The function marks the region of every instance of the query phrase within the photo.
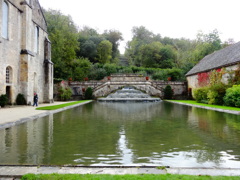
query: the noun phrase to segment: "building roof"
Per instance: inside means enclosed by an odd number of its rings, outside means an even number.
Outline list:
[[[204,57],[203,59],[199,61],[199,63],[194,66],[186,75],[187,76],[193,75],[202,72],[206,72],[211,70],[236,64],[240,62],[240,42],[237,43],[226,47],[227,48],[222,49]]]

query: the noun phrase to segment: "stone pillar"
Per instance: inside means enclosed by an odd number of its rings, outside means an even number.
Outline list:
[[[44,97],[43,101],[49,103],[53,103],[53,63],[51,61],[51,44],[50,40],[46,37],[45,39],[44,46],[44,73],[45,77],[44,82]]]
[[[20,68],[20,84],[21,88],[20,89],[24,95],[28,104],[31,103],[32,103],[33,94],[32,87],[29,85],[32,83],[30,77],[29,78],[30,70],[30,63],[31,57],[34,57],[35,55],[33,52],[33,47],[32,43],[34,43],[32,36],[33,34],[32,29],[32,9],[26,1],[22,3],[21,4],[23,10],[22,15],[22,36],[21,49]]]

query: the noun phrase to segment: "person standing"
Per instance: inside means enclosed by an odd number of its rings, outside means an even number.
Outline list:
[[[33,99],[34,103],[33,106],[36,106],[34,105],[38,106],[38,96],[36,92],[34,92],[34,96]]]

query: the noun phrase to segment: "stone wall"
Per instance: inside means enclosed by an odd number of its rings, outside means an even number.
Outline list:
[[[198,74],[194,74],[196,75],[187,76],[188,88],[195,89],[201,87],[200,85],[199,87],[198,78]],[[233,65],[230,66],[226,67],[225,66],[225,71],[227,72],[236,71],[239,67],[239,65],[237,64]],[[221,81],[226,84],[228,83],[230,76],[230,74],[229,73],[225,73],[224,75],[223,73],[222,79]]]
[[[39,4],[38,0],[25,1],[17,0],[7,0],[9,14],[8,19],[8,38],[3,38],[0,34],[0,95],[8,93],[10,103],[14,103],[18,94],[20,93],[24,95],[28,103],[31,104],[33,100],[33,94],[35,90],[38,93],[39,97],[39,102],[52,102],[53,98],[53,64],[50,63],[46,66],[44,54],[45,39],[49,36],[46,31],[46,23]],[[37,26],[39,30],[38,52],[34,47],[36,41],[35,36],[35,30]],[[6,68],[10,68],[10,82],[6,82]],[[2,13],[0,13],[0,24],[2,24]],[[0,1],[0,8],[2,11],[2,5],[3,1]],[[45,81],[47,75],[49,76],[48,81]],[[1,25],[0,27],[0,32],[2,32]],[[46,68],[48,69],[47,74],[46,73]]]
[[[93,88],[93,93],[95,97],[102,97],[106,96],[111,93],[126,86],[130,86],[135,87],[135,88],[145,92],[152,96],[163,97],[163,89],[168,85],[169,85],[173,88],[175,97],[179,96],[186,95],[187,91],[187,84],[184,82],[159,81],[152,81],[148,76],[147,78],[142,76],[136,75],[112,75],[108,77],[106,77],[100,81],[94,81],[74,82],[70,82],[69,84],[72,89],[73,93],[73,96],[77,96],[81,97],[84,93],[87,88],[89,87]]]

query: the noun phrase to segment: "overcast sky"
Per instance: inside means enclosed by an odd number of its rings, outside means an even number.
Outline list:
[[[112,29],[119,30],[123,35],[124,40],[121,44],[120,50],[123,54],[125,43],[131,39],[132,35],[131,30],[133,26],[144,26],[149,30],[156,34],[160,33],[162,37],[180,38],[182,37],[191,39],[195,39],[198,32],[200,30],[207,34],[215,29],[219,30],[220,37],[222,41],[232,38],[237,42],[240,41],[240,0],[66,0],[39,0],[42,7],[46,9],[51,8],[51,9],[60,10],[63,14],[71,16],[76,25],[80,27],[87,26],[97,29],[100,34],[106,29],[108,30]]]

